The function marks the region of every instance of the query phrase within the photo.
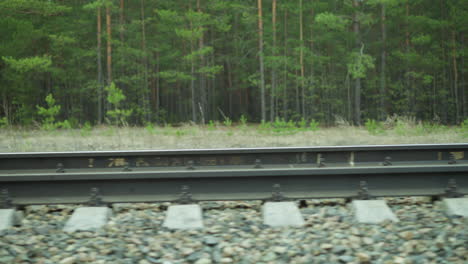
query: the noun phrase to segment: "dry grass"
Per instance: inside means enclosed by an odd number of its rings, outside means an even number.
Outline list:
[[[0,129],[0,152],[27,152],[50,151],[79,151],[100,150],[179,149],[226,148],[267,147],[330,146],[339,145],[375,145],[398,144],[449,143],[468,143],[467,133],[461,133],[458,128],[446,128],[430,132],[412,126],[388,129],[377,134],[371,134],[364,127],[341,126],[330,128],[322,128],[317,131],[304,131],[286,130],[279,132],[273,132],[269,129],[262,129],[256,126],[232,127],[217,126],[213,127],[205,127],[185,125],[181,127],[157,127],[153,128],[131,127],[118,128],[114,127],[99,127],[87,130],[82,129],[60,130],[55,131],[12,129]]]

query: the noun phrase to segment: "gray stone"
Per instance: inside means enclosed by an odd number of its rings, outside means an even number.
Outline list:
[[[4,257],[0,257],[0,263],[13,263],[14,257],[10,256],[2,256]]]
[[[203,228],[202,211],[200,206],[196,204],[190,204],[188,205],[175,205],[169,206],[167,211],[165,220],[164,221],[163,226],[172,229],[192,229]]]
[[[3,230],[11,228],[14,224],[14,214],[15,210],[13,209],[0,209],[0,230]]]
[[[356,219],[359,223],[369,223],[371,224],[380,223],[384,221],[389,220],[396,222],[398,222],[398,219],[387,205],[384,200],[354,200],[352,203],[352,207],[354,211]]]
[[[15,225],[19,224],[21,220],[22,216],[23,215],[19,213],[14,209],[0,209],[0,230],[4,230],[10,228]]]
[[[294,202],[268,202],[263,205],[263,224],[275,227],[292,226],[304,226],[304,220],[298,208]]]
[[[446,211],[447,215],[452,216],[457,216],[468,217],[468,198],[446,198],[448,199],[443,199],[443,200],[442,204]]]
[[[338,254],[342,254],[346,252],[347,250],[347,248],[346,247],[341,245],[338,245],[334,247],[333,246],[332,253]]]
[[[340,262],[341,263],[349,263],[353,261],[355,259],[351,256],[345,255],[338,257],[338,259]]]
[[[213,236],[206,236],[203,241],[206,245],[211,246],[215,246],[219,242],[217,238]]]
[[[201,258],[202,258],[203,254],[202,252],[198,251],[196,252],[195,252],[189,255],[186,259],[188,261],[193,262]]]
[[[83,207],[75,209],[75,210],[63,229],[65,232],[86,231],[95,231],[101,228],[106,224],[108,219],[112,214],[111,209],[106,207]]]
[[[63,259],[58,263],[60,264],[72,264],[76,262],[76,257],[74,256],[69,256],[71,257],[67,257]]]
[[[273,261],[276,259],[276,254],[272,252],[268,252],[267,254],[262,257],[262,261],[268,262]]]
[[[212,262],[210,259],[206,258],[202,258],[198,260],[194,263],[197,264],[211,264]]]
[[[359,263],[370,263],[371,259],[371,257],[366,253],[362,252],[358,252],[356,255],[357,259],[358,257]]]

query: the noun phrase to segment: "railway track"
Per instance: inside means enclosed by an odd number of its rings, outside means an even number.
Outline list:
[[[360,201],[379,196],[411,196],[422,195],[456,197],[468,194],[468,144],[443,145],[356,146],[338,147],[154,151],[43,153],[0,153],[0,170],[1,206],[8,209],[0,209],[0,263],[223,263],[408,263],[466,263],[466,255],[466,198],[449,199],[433,202],[428,198],[391,199]],[[287,199],[332,198],[356,198],[350,205],[343,199],[301,201],[301,207]],[[215,202],[211,200],[271,200],[265,203],[259,201]],[[175,203],[129,204],[135,202],[166,202]],[[449,205],[461,208],[452,213]],[[269,227],[296,227],[275,229]],[[172,229],[190,229],[176,232]]]
[[[138,151],[19,153],[0,153],[0,184],[3,207],[39,204],[149,202],[175,201],[182,203],[216,200],[277,200],[319,198],[362,198],[388,196],[416,196],[420,195],[439,196],[460,196],[468,193],[468,144],[438,145],[347,146],[341,147],[277,148],[194,150]]]

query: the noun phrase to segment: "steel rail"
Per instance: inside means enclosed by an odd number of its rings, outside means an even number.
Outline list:
[[[382,196],[434,195],[457,195],[468,194],[468,144],[441,145],[356,146],[344,147],[290,148],[235,149],[219,150],[140,151],[124,152],[20,153],[0,153],[0,188],[4,189],[2,202],[9,201],[14,205],[68,203],[84,203],[90,199],[90,190],[98,189],[104,202],[145,202],[185,200],[236,200],[289,198],[293,199],[338,197],[349,198],[359,195]]]
[[[432,163],[438,161],[450,161],[450,159],[468,161],[468,144],[445,144],[441,145],[429,144],[413,145],[349,146],[308,147],[280,148],[252,148],[230,149],[172,150],[110,151],[64,152],[1,153],[0,154],[0,170],[43,169],[57,168],[58,163],[65,169],[80,168],[138,167],[176,167],[185,166],[192,161],[194,166],[252,165],[258,160],[263,164],[310,164],[319,163],[321,158],[323,163],[333,164],[346,163],[355,164],[368,162],[377,164],[383,162],[388,156],[394,162],[421,162]]]

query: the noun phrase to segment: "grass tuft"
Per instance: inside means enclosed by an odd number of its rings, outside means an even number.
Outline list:
[[[204,126],[185,124],[177,127],[149,125],[138,127],[91,126],[87,123],[79,129],[71,129],[50,131],[38,130],[31,130],[15,127],[0,128],[0,152],[72,151],[107,150],[169,149],[229,148],[256,147],[288,147],[309,146],[407,144],[438,143],[466,143],[468,134],[468,119],[457,127],[448,127],[436,124],[398,121],[389,126],[387,122],[378,123],[372,122],[365,126],[359,127],[343,124],[338,127],[319,127],[319,123],[313,120],[308,123],[296,123],[279,119],[272,123],[267,122],[259,125],[249,125],[245,123],[238,126],[233,125],[227,127],[216,124]],[[382,129],[385,133],[374,133],[370,131],[378,131]]]

